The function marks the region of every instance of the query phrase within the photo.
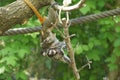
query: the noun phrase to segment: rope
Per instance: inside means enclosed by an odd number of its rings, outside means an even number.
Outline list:
[[[120,8],[116,9],[115,9],[103,12],[98,14],[94,14],[83,17],[72,19],[70,20],[71,24],[71,25],[80,24],[92,21],[96,20],[107,17],[111,16],[118,15],[120,14]]]
[[[7,36],[12,35],[23,34],[30,33],[37,32],[41,30],[41,27],[33,27],[31,28],[20,28],[10,29],[3,34],[1,35],[0,36]]]
[[[69,22],[72,24],[70,25],[81,24],[88,22],[96,20],[107,17],[111,16],[118,15],[120,14],[120,8],[116,9],[115,9],[103,12],[98,14],[94,14],[86,16],[73,19],[72,18]],[[23,34],[37,32],[41,30],[41,27],[35,27],[31,28],[23,28],[11,29],[7,31],[1,35],[0,36],[6,36],[10,35]]]

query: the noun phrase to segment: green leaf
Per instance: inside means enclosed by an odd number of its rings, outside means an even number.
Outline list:
[[[114,16],[114,20],[117,24],[118,23],[120,22],[120,16]]]
[[[2,55],[3,56],[12,54],[11,50],[12,50],[9,46],[1,50],[0,51],[0,55]]]
[[[89,39],[89,42],[91,42],[96,46],[101,45],[101,41],[100,40],[95,38],[96,37],[93,37]]]
[[[108,64],[109,70],[111,71],[119,68],[118,67],[116,64],[112,63],[110,64]]]
[[[82,8],[81,7],[80,12],[83,14],[87,14],[90,10],[89,6],[86,6]]]
[[[17,73],[16,76],[17,80],[28,80],[26,75],[24,71],[21,71]]]
[[[20,58],[23,58],[27,52],[27,50],[25,49],[20,49],[18,55]]]
[[[77,46],[75,45],[80,43],[77,42],[79,42],[78,39],[72,39],[73,46]]]
[[[95,55],[91,55],[91,59],[93,59],[95,61],[99,61],[100,59],[100,57],[98,55],[94,54]],[[90,57],[90,56],[89,55],[89,57]]]
[[[88,45],[82,45],[82,49],[85,51],[88,51],[89,49]]]
[[[38,33],[31,33],[33,34],[30,33],[25,35],[29,35],[34,39],[35,39]]]
[[[120,45],[120,38],[119,38],[117,39],[116,39],[114,43],[114,47],[119,47]]]
[[[99,5],[97,6],[103,7],[105,5],[105,1],[103,0],[99,0],[97,4]]]
[[[107,32],[103,35],[106,35],[109,40],[112,41],[114,40],[115,36],[114,34],[110,32]]]
[[[101,44],[100,40],[96,39],[94,39],[94,45],[96,45],[97,46]]]
[[[116,32],[120,32],[120,26],[116,26],[115,29]]]
[[[79,54],[83,52],[83,49],[81,45],[80,45],[76,47],[75,50],[76,53]]]
[[[106,62],[115,63],[116,61],[116,56],[115,55],[111,55],[113,56],[109,57],[105,60]]]
[[[114,48],[113,53],[117,54],[115,55],[119,57],[120,55],[120,51],[119,47],[115,47],[117,48]]]
[[[87,55],[89,59],[93,59],[95,61],[99,61],[100,59],[99,54],[100,52],[96,50],[92,50],[91,53],[87,54]]]
[[[9,58],[8,56],[6,60],[8,65],[16,66],[17,63],[16,62],[17,58],[14,56],[9,56]]]
[[[5,72],[5,67],[3,66],[4,67],[0,67],[0,74],[1,74]]]
[[[96,1],[88,0],[86,1],[86,5],[90,8],[95,9],[96,8],[95,4],[96,6]]]
[[[88,46],[91,50],[94,46],[95,45],[91,42],[90,43],[89,41]]]

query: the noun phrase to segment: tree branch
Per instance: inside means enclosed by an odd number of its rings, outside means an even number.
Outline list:
[[[24,1],[25,0],[18,0],[10,4],[3,7],[0,7],[0,34],[4,33],[6,31],[12,27],[13,26],[17,24],[21,24],[25,22],[23,21],[25,21],[29,18],[34,14],[32,11]],[[52,0],[30,0],[30,2],[32,2],[34,6],[38,9],[46,5],[49,5],[50,4]]]
[[[63,26],[65,38],[65,40],[68,51],[71,61],[71,66],[73,70],[74,74],[76,78],[76,80],[79,80],[80,78],[79,72],[76,66],[75,58],[74,53],[74,51],[72,47],[71,41],[69,35],[70,37],[69,32],[69,26],[66,22],[66,19],[64,19],[63,22]]]
[[[85,1],[86,0],[80,0],[78,3],[72,6],[66,6],[66,7],[58,5],[59,4],[55,4],[57,3],[53,1],[51,4],[56,10],[60,10],[61,9],[63,11],[70,11],[75,10],[79,8],[83,7],[83,5]]]
[[[87,64],[83,65],[79,70],[79,72],[84,69],[84,68],[88,66],[89,68],[90,69],[91,69],[91,65],[89,65],[93,62],[89,60],[87,56],[86,55],[87,60]]]

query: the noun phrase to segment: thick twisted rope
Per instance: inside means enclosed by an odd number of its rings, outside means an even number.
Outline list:
[[[120,8],[116,9],[115,9],[108,11],[103,12],[98,14],[94,14],[82,17],[73,19],[72,18],[69,22],[72,24],[70,25],[80,24],[92,21],[107,17],[111,16],[118,15],[120,14]],[[37,32],[41,30],[41,27],[34,27],[32,28],[17,28],[19,29],[15,28],[17,29],[11,29],[7,31],[1,35],[0,36],[6,36],[10,35],[23,34]]]
[[[103,12],[98,14],[94,14],[83,17],[72,19],[70,20],[71,24],[71,25],[80,24],[92,21],[96,20],[107,17],[116,15],[120,15],[120,8],[116,9],[115,9]]]
[[[3,34],[1,35],[0,36],[7,36],[12,35],[23,34],[30,33],[37,32],[41,30],[41,29],[40,25],[39,27],[26,28],[20,28],[10,29]]]

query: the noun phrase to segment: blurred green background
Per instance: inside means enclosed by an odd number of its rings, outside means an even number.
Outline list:
[[[110,80],[119,80],[120,78],[120,26],[120,17],[119,15],[115,16],[113,16],[95,21],[92,21],[88,23],[75,25],[70,27],[70,34],[76,34],[76,36],[71,38],[73,47],[74,47],[75,53],[76,62],[78,69],[80,68],[87,63],[86,56],[93,62],[91,65],[91,69],[88,69],[88,67],[85,68],[81,71],[80,72],[81,80],[105,80],[105,78],[110,78]],[[34,78],[34,80],[38,78],[38,79],[63,80],[75,80],[72,70],[68,65],[58,61],[52,60],[51,59],[47,57],[43,57],[40,53],[40,43],[39,36],[40,36],[38,32],[34,33],[11,36],[6,36],[0,37],[0,80],[26,80]],[[82,16],[86,16],[86,15],[99,13],[105,11],[106,11],[117,8],[120,6],[120,0],[86,0],[86,6],[80,9],[76,10],[70,12],[70,19]],[[36,16],[31,17],[27,23],[28,24],[20,25],[18,24],[11,28],[20,27],[32,27],[39,26],[40,24]],[[16,1],[14,0],[0,0],[0,6],[4,6],[10,3]],[[39,10],[42,15],[47,15],[47,11],[48,7],[44,7],[43,9]],[[57,33],[58,39],[62,40],[60,33]],[[76,3],[80,0],[72,0],[73,5],[74,4]],[[61,4],[63,0],[56,0],[57,2]]]

